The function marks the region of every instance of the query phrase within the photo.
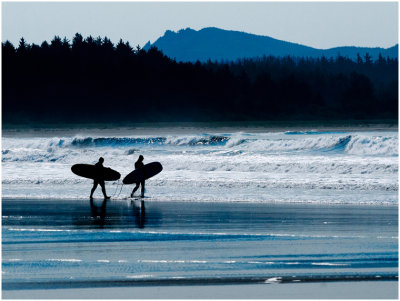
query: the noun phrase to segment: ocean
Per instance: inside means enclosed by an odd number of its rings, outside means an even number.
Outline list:
[[[224,132],[189,134],[157,133],[156,128],[152,134],[144,135],[117,135],[103,135],[100,130],[89,135],[75,135],[53,136],[48,132],[25,136],[5,135],[2,139],[2,195],[8,198],[53,198],[74,199],[89,196],[92,181],[75,175],[71,171],[71,165],[79,163],[95,164],[101,156],[105,158],[104,166],[117,170],[123,177],[134,169],[134,164],[140,154],[144,156],[144,163],[159,161],[163,165],[164,171],[146,182],[146,195],[159,201],[241,202],[288,202],[332,204],[336,203],[396,205],[398,189],[398,134],[394,131],[335,132],[321,131],[251,132]],[[132,186],[120,187],[121,182],[107,182],[107,193],[118,199],[129,196]],[[100,188],[96,195],[101,196]]]
[[[45,289],[139,286],[273,284],[350,281],[390,282],[397,287],[398,271],[398,132],[389,130],[275,130],[197,129],[153,128],[149,129],[97,129],[79,133],[72,130],[56,131],[44,130],[29,132],[5,131],[2,140],[2,279],[4,292]],[[104,201],[99,187],[92,203],[89,198],[92,181],[71,173],[71,165],[79,163],[95,164],[100,156],[105,159],[104,166],[117,170],[123,177],[132,171],[139,155],[144,155],[144,164],[157,161],[163,165],[163,172],[146,181],[145,199],[128,199],[134,185],[122,185],[122,181],[106,182],[106,189],[112,200]]]

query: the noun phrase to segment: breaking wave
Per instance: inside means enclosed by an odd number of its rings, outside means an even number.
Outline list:
[[[119,147],[141,145],[176,145],[181,146],[212,145],[224,145],[229,139],[228,137],[220,136],[199,137],[197,136],[185,136],[181,137],[138,137],[140,138],[132,137],[102,137],[96,138],[90,137],[78,138],[74,138],[69,144],[70,146],[79,147],[105,147],[109,146],[114,147]],[[62,142],[58,145],[62,145],[65,143]],[[68,144],[64,145],[68,147]]]
[[[104,147],[109,146],[113,147],[122,146],[130,146],[139,144],[154,145],[161,145],[165,143],[166,139],[165,137],[159,137],[137,138],[132,138],[120,137],[122,138],[113,137],[109,138],[105,137],[96,138],[88,137],[82,138],[74,138],[69,144],[70,146],[79,147]]]
[[[115,149],[129,147],[155,147],[159,146],[178,147],[195,147],[199,146],[208,147],[220,147],[220,149],[242,149],[246,151],[267,152],[316,151],[320,151],[324,152],[329,151],[343,152],[348,154],[367,155],[375,155],[394,156],[398,155],[398,140],[397,136],[372,136],[356,134],[350,135],[351,134],[340,135],[336,134],[314,135],[305,134],[303,135],[285,133],[285,135],[274,136],[256,135],[205,135],[153,137],[83,137],[61,138],[33,138],[24,140],[9,138],[3,138],[3,147],[2,152],[3,158],[10,158],[13,153],[21,153],[31,151],[40,151],[51,153],[61,149],[87,149],[105,148],[110,147]]]

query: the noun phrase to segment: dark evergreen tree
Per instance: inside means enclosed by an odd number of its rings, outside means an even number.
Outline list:
[[[30,45],[21,37],[17,49],[8,41],[2,43],[3,122],[105,122],[172,121],[286,120],[301,119],[357,119],[397,118],[398,96],[398,60],[379,56],[375,61],[367,54],[363,59],[359,54],[356,61],[340,56],[334,58],[280,57],[265,56],[253,59],[244,59],[233,62],[179,63],[165,55],[158,49],[153,47],[146,51],[138,46],[134,49],[121,39],[115,46],[108,37],[83,37],[78,32],[71,41],[55,36],[50,43],[44,42],[39,46],[34,44]]]

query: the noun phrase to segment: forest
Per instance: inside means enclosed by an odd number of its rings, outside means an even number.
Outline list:
[[[106,37],[84,37],[78,32],[71,41],[57,36],[49,43],[45,41],[40,45],[30,44],[21,38],[17,47],[8,41],[2,43],[2,124],[63,123],[106,123],[184,121],[274,121],[297,120],[396,120],[398,112],[398,60],[382,57],[373,58],[368,54],[354,61],[339,55],[334,59],[298,57],[276,57],[268,56],[227,62],[215,61],[188,63],[177,62],[154,47],[146,51],[121,40],[115,45]]]

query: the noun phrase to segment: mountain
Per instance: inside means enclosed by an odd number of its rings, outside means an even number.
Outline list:
[[[249,58],[260,57],[264,55],[281,56],[312,57],[335,57],[339,54],[352,59],[357,59],[357,52],[363,58],[367,52],[374,59],[378,58],[379,52],[384,57],[397,58],[398,54],[398,45],[386,49],[382,48],[350,47],[338,47],[325,50],[314,48],[299,44],[284,41],[265,36],[256,35],[243,32],[225,30],[213,27],[209,27],[197,31],[189,28],[180,30],[177,32],[167,30],[164,35],[152,44],[149,41],[143,48],[147,50],[154,45],[166,55],[179,61],[187,61],[194,62],[198,60],[203,62],[209,59],[213,61],[227,60],[228,61],[244,58]]]

